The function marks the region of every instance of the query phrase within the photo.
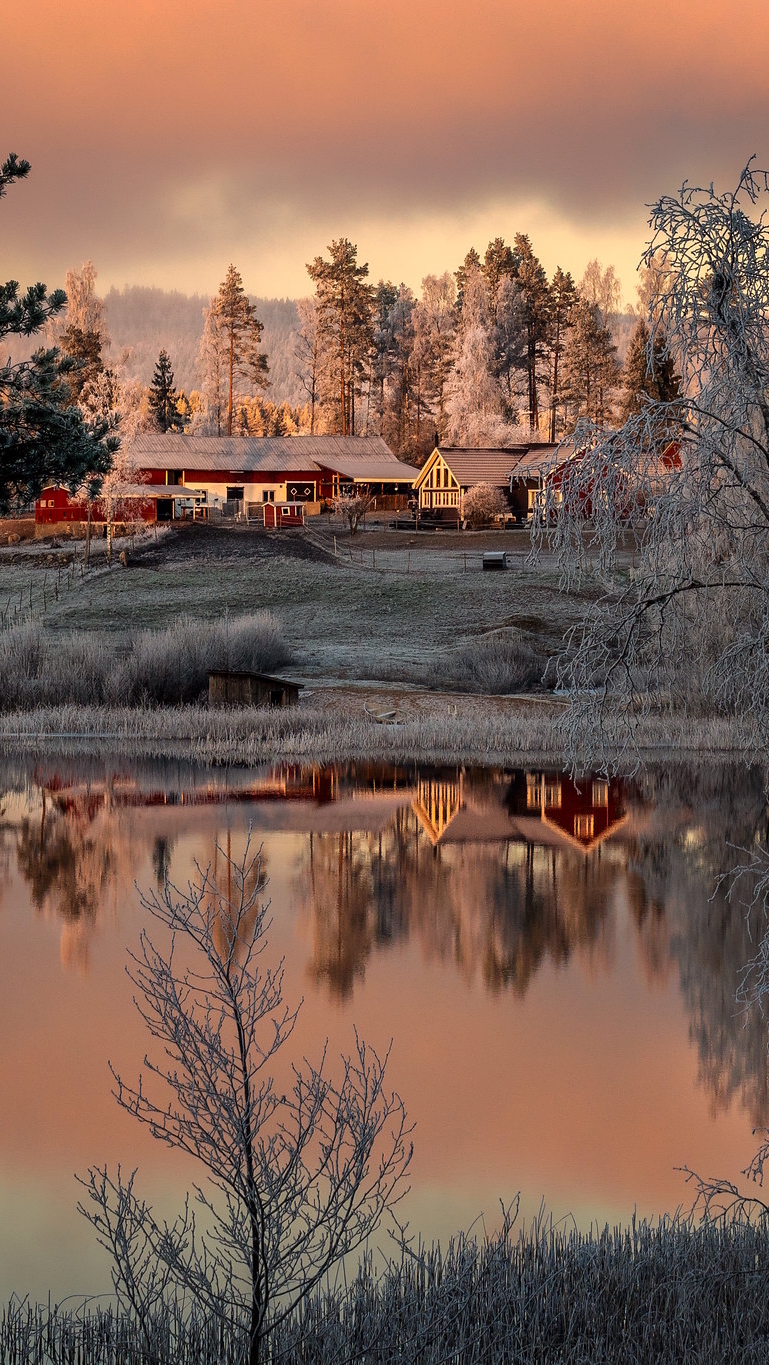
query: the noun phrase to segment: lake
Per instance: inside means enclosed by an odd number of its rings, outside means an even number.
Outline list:
[[[286,1000],[304,998],[294,1052],[316,1058],[327,1037],[330,1056],[351,1049],[354,1027],[381,1052],[393,1041],[388,1074],[416,1125],[411,1192],[400,1211],[426,1238],[444,1237],[484,1215],[488,1228],[519,1190],[526,1218],[541,1205],[584,1226],[673,1210],[692,1201],[681,1167],[734,1178],[755,1151],[754,1128],[769,1122],[766,1026],[756,1009],[744,1016],[734,1000],[741,969],[757,951],[764,921],[713,889],[717,873],[768,832],[762,773],[742,768],[659,767],[635,782],[572,779],[554,772],[368,765],[203,771],[180,765],[47,758],[3,760],[0,795],[0,1300],[14,1291],[41,1299],[109,1290],[109,1263],[77,1209],[75,1174],[103,1161],[140,1168],[142,1189],[170,1215],[197,1174],[192,1163],[151,1140],[111,1098],[108,1062],[134,1079],[147,1046],[125,971],[126,953],[150,919],[140,895],[169,881],[180,885],[211,864],[220,880],[247,845],[261,849],[272,914],[270,953],[285,960]]]

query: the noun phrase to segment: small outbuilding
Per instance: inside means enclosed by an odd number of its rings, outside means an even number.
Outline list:
[[[301,684],[268,675],[248,672],[214,671],[209,673],[209,706],[235,705],[250,706],[266,705],[283,707],[298,703]]]
[[[284,529],[292,527],[302,527],[305,523],[305,508],[303,502],[272,503],[268,502],[264,504],[264,527],[270,529]]]

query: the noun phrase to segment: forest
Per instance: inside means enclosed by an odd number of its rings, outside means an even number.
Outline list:
[[[419,464],[438,441],[465,446],[507,446],[523,440],[560,440],[584,417],[604,427],[624,420],[648,385],[645,350],[647,294],[655,285],[653,268],[640,272],[637,305],[625,308],[615,268],[590,261],[579,283],[559,267],[549,279],[526,234],[517,234],[511,246],[498,236],[482,254],[472,248],[456,271],[424,276],[418,296],[409,286],[381,279],[374,285],[355,244],[342,237],[307,264],[309,293],[299,301],[252,296],[238,269],[231,263],[217,294],[210,298],[148,287],[112,288],[101,298],[92,261],[66,273],[67,308],[47,338],[73,360],[72,397],[87,418],[115,421],[125,446],[140,429],[262,436],[333,433],[383,436],[399,456]],[[675,375],[667,374],[669,392],[651,396],[675,397]]]

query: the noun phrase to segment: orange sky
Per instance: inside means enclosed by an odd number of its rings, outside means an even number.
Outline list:
[[[3,73],[0,95],[1,154],[14,150],[34,165],[31,181],[13,189],[0,210],[0,276],[60,283],[67,267],[94,259],[102,287],[142,282],[210,294],[233,259],[253,294],[277,295],[309,292],[304,263],[340,234],[355,240],[375,279],[385,275],[418,288],[424,273],[455,269],[469,247],[526,230],[550,272],[559,262],[579,277],[591,255],[617,266],[627,299],[634,299],[633,271],[646,235],[644,203],[677,188],[684,177],[731,186],[751,153],[767,159],[765,62],[769,45],[769,9],[764,0],[742,0],[729,14],[712,0],[650,0],[634,9],[614,0],[473,0],[259,0],[133,0],[28,1],[24,6],[3,5]]]

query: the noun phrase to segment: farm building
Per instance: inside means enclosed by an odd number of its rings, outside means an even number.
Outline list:
[[[151,485],[191,486],[205,491],[209,504],[248,514],[268,503],[303,503],[308,516],[320,510],[321,505],[343,491],[366,491],[382,507],[406,506],[417,470],[397,459],[381,437],[324,436],[283,438],[225,437],[202,437],[144,432],[133,446],[132,459]]]
[[[515,469],[528,463],[532,468],[554,463],[552,457],[556,447],[539,443],[505,448],[478,448],[436,447],[414,481],[414,492],[418,497],[420,518],[448,525],[460,525],[462,521],[464,497],[469,489],[480,483],[486,483],[500,490],[509,501],[511,513],[523,519],[531,505],[527,500],[511,493],[511,477]],[[535,476],[526,473],[523,482]]]
[[[170,489],[163,485],[137,484],[125,486],[112,510],[112,523],[163,522],[194,515],[205,505],[205,495],[200,489]],[[69,494],[65,488],[49,486],[43,490],[35,505],[35,524],[42,534],[60,533],[73,529],[88,520],[88,503]],[[91,522],[96,529],[107,522],[107,509],[103,501],[97,498],[91,505]]]
[[[121,498],[131,520],[169,520],[215,510],[262,520],[265,504],[303,504],[307,516],[319,512],[322,506],[341,492],[366,492],[381,511],[406,508],[418,470],[398,459],[380,437],[319,436],[287,438],[205,437],[147,432],[140,434],[130,452],[138,484]],[[87,519],[87,505],[59,489],[46,489],[36,505],[36,522],[71,524]],[[134,517],[132,503],[141,510]]]

